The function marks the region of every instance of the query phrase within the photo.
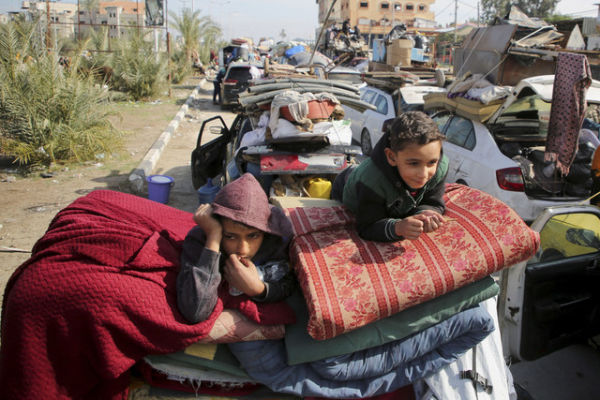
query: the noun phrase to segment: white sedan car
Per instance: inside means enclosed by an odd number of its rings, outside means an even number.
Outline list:
[[[365,86],[360,89],[362,100],[375,106],[376,110],[368,109],[362,112],[347,106],[343,106],[345,112],[346,118],[352,121],[351,125],[353,140],[360,143],[362,151],[364,155],[369,155],[376,144],[383,134],[382,128],[385,120],[397,117],[397,112],[403,112],[423,109],[423,96],[428,93],[445,91],[445,89],[433,86],[406,86],[401,88],[393,93],[389,93],[383,90],[370,86]]]
[[[548,206],[582,202],[590,195],[588,185],[590,177],[589,162],[584,156],[580,169],[575,166],[580,154],[587,151],[587,156],[591,156],[594,150],[585,143],[579,145],[579,152],[568,176],[564,179],[554,173],[552,164],[543,162],[548,118],[550,112],[554,77],[549,75],[524,79],[518,84],[496,112],[484,123],[447,111],[438,112],[432,117],[446,136],[443,149],[450,162],[447,182],[464,184],[485,191],[509,205],[526,221],[531,222]],[[600,103],[600,82],[594,80],[587,93],[587,103]]]

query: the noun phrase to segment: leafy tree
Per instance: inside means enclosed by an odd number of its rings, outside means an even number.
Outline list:
[[[201,24],[202,37],[201,38],[199,50],[199,56],[201,60],[204,64],[208,64],[210,59],[210,50],[219,48],[224,46],[221,39],[222,31],[218,24],[217,24],[208,17]]]
[[[96,14],[98,14],[100,10],[100,0],[83,0],[82,3],[83,9],[87,12],[90,19],[91,29],[91,30],[95,29]]]
[[[208,62],[210,47],[214,45],[221,34],[221,30],[215,22],[208,16],[201,16],[201,10],[192,11],[190,8],[185,8],[181,11],[181,15],[171,12],[170,17],[171,25],[178,31],[181,36],[182,42],[182,49],[190,65],[191,65],[193,55],[198,55],[203,62]]]
[[[104,106],[108,100],[108,92],[97,85],[88,77],[79,74],[78,61],[80,57],[76,57],[70,67],[61,66],[55,53],[44,50],[38,22],[32,23],[18,23],[0,24],[0,147],[4,154],[15,156],[20,163],[43,164],[47,165],[55,161],[90,160],[100,153],[111,154],[120,147],[118,134],[109,122],[107,110]]]
[[[511,5],[515,5],[527,15],[530,17],[547,18],[552,14],[559,0],[481,0],[481,5],[483,10],[482,14],[483,20],[488,22],[492,20],[497,16],[502,17],[506,16],[510,10]]]
[[[116,42],[115,47],[110,64],[112,67],[111,84],[117,89],[127,93],[134,99],[138,100],[150,98],[157,96],[166,84],[167,72],[167,61],[165,57],[158,56],[154,52],[152,41],[144,39],[152,33],[147,31],[145,34],[133,34]]]

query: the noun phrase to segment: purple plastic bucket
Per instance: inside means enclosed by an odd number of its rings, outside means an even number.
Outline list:
[[[170,190],[174,183],[174,178],[164,175],[151,175],[146,178],[148,185],[148,197],[149,199],[160,203],[167,204],[169,199]]]

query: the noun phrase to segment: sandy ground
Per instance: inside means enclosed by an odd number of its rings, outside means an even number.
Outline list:
[[[124,153],[109,159],[102,159],[83,165],[56,166],[52,171],[54,176],[43,179],[38,172],[22,178],[9,167],[0,169],[0,249],[15,248],[29,251],[46,230],[54,215],[77,198],[97,189],[108,189],[132,193],[128,180],[129,175],[142,159],[150,147],[166,128],[195,88],[202,82],[200,77],[192,77],[182,84],[171,86],[171,97],[165,96],[151,103],[122,103],[115,106],[121,117],[113,117],[113,124],[126,134]],[[222,115],[230,122],[233,118],[234,113],[222,111],[212,104],[212,83],[205,82],[200,86],[199,94],[190,106],[159,160],[153,173],[172,175],[176,180],[171,193],[169,205],[192,212],[198,203],[191,183],[190,154],[196,143],[197,134],[202,120],[217,114]],[[5,284],[15,269],[29,257],[29,253],[2,251],[0,253],[0,293],[4,293]],[[145,196],[145,192],[138,195]]]

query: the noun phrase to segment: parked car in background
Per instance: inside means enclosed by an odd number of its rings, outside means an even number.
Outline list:
[[[423,98],[425,94],[435,92],[444,92],[445,89],[434,86],[406,86],[398,89],[392,93],[380,89],[372,86],[365,86],[361,88],[361,100],[375,106],[375,110],[368,109],[362,112],[347,106],[343,106],[347,117],[352,121],[351,127],[354,140],[360,143],[363,154],[369,155],[377,142],[383,134],[382,128],[385,120],[396,117],[398,113],[409,111],[422,110],[424,102]]]
[[[561,177],[555,172],[551,163],[543,162],[548,122],[551,105],[554,75],[525,78],[512,90],[512,94],[504,100],[492,116],[483,123],[468,115],[445,110],[435,113],[432,117],[446,136],[443,149],[450,161],[447,182],[458,182],[482,190],[498,198],[510,206],[527,222],[533,221],[546,207],[568,203],[577,203],[589,197],[591,187],[590,164],[594,149],[588,142],[582,142],[568,177]],[[600,104],[600,82],[595,80],[587,92],[587,103]]]
[[[237,104],[238,95],[247,89],[253,79],[259,79],[262,75],[262,67],[251,63],[243,62],[235,62],[228,65],[221,87],[221,108],[232,105]]]
[[[308,139],[271,139],[268,143],[252,146],[241,146],[244,135],[255,130],[258,126],[258,116],[240,112],[228,128],[221,116],[214,117],[204,120],[197,136],[197,144],[191,155],[192,184],[196,190],[211,178],[214,184],[225,184],[236,178],[240,174],[247,172],[259,173],[269,177],[266,181],[280,177],[292,186],[306,178],[321,178],[333,182],[335,176],[351,164],[357,163],[356,157],[362,153],[356,145],[331,145],[325,138],[315,137]],[[206,142],[202,139],[212,134],[212,140]],[[296,187],[303,193],[304,188]],[[301,192],[293,195],[302,196]]]

